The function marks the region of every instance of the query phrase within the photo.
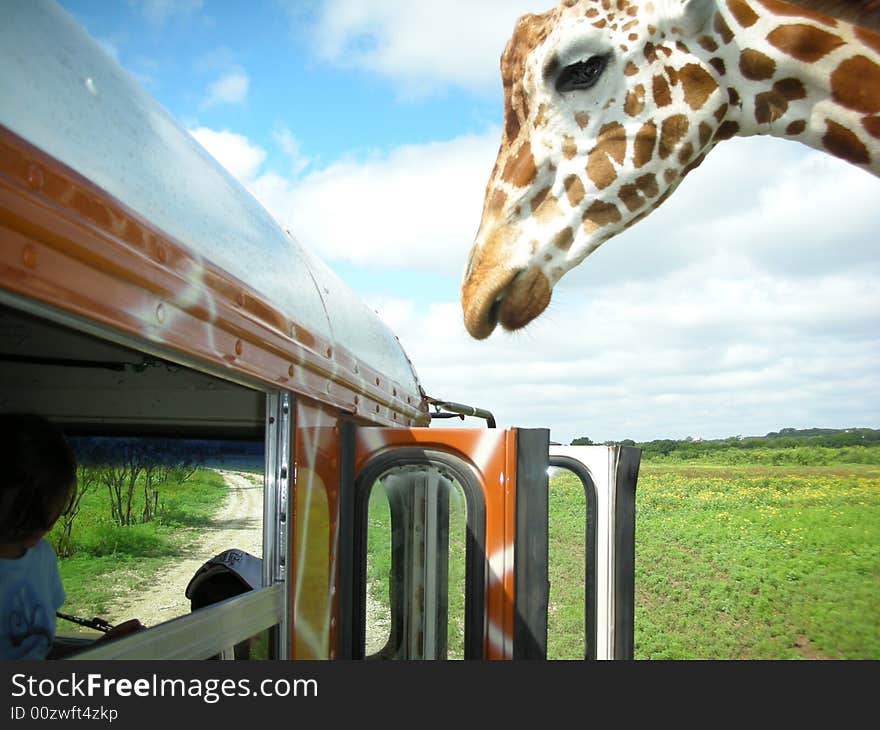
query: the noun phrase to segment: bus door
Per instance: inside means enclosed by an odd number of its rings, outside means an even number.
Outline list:
[[[392,429],[349,426],[351,478],[342,480],[352,490],[339,501],[351,509],[340,514],[340,535],[351,542],[340,545],[337,652],[339,658],[384,659],[503,659],[543,655],[546,636],[547,479],[549,432],[543,429]]]

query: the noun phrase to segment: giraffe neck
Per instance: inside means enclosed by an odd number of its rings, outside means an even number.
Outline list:
[[[711,21],[711,33],[697,40],[727,88],[728,103],[716,135],[717,141],[734,136],[769,135],[798,141],[880,175],[880,34],[780,0],[718,0],[718,12]]]

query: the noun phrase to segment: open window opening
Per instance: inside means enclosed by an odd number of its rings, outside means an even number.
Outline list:
[[[45,536],[56,552],[66,596],[57,621],[60,657],[93,647],[109,627],[136,618],[152,632],[181,617],[214,607],[263,588],[264,500],[266,477],[266,394],[147,352],[64,325],[0,304],[0,413],[38,413],[59,427],[76,453],[78,490],[71,508]],[[268,658],[276,655],[275,629],[265,625],[248,637],[229,633],[229,650],[202,656]],[[210,622],[201,622],[199,630],[210,631]],[[200,637],[202,646],[211,644],[210,638]]]
[[[354,656],[369,659],[470,659],[482,654],[482,604],[484,565],[484,509],[478,486],[467,465],[450,456],[413,449],[402,449],[378,457],[364,469],[356,484],[357,533],[355,537],[356,556]]]

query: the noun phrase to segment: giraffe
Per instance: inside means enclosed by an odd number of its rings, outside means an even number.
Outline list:
[[[489,336],[499,322],[507,330],[522,328],[545,310],[557,281],[606,241],[648,215],[662,203],[719,142],[736,136],[771,135],[796,141],[843,159],[875,175],[880,175],[880,2],[848,3],[853,13],[831,12],[847,3],[812,3],[823,11],[781,0],[564,0],[551,12],[520,17],[500,60],[505,101],[501,147],[487,186],[481,221],[462,283],[461,299],[466,329],[478,340]]]

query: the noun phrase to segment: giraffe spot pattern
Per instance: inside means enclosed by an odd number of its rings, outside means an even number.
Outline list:
[[[728,0],[727,5],[738,24],[744,28],[748,28],[755,24],[759,17],[751,7],[743,0]]]
[[[515,155],[509,158],[502,173],[502,179],[516,187],[524,187],[529,184],[535,179],[537,172],[529,141],[525,141],[518,149]]]
[[[644,205],[647,202],[635,183],[622,185],[617,195],[631,213]]]
[[[590,117],[588,113],[582,112],[577,112],[575,115],[575,120],[580,129],[584,129],[588,126]]]
[[[862,125],[869,134],[874,137],[880,139],[880,117],[876,116],[872,116],[870,117],[866,117],[862,119]]]
[[[710,36],[705,36],[705,35],[698,38],[698,42],[701,47],[705,50],[710,53],[714,53],[718,50],[719,46],[715,39]]]
[[[657,128],[653,122],[646,122],[637,133],[634,139],[634,150],[633,163],[636,169],[641,168],[653,158],[655,144],[657,137]]]
[[[713,22],[714,29],[725,45],[729,44],[733,40],[734,35],[721,14],[716,12]]]
[[[806,127],[806,120],[797,120],[792,122],[787,126],[785,131],[786,135],[793,136],[800,135],[805,131]]]
[[[572,207],[578,206],[583,199],[585,194],[585,190],[582,182],[577,175],[569,175],[564,182],[564,186],[567,198]]]
[[[631,61],[627,63],[623,73],[627,76],[631,76],[635,75],[639,72],[639,68]]]
[[[740,127],[738,123],[729,120],[721,123],[717,129],[714,136],[715,141],[721,141],[729,139],[735,136],[739,131]]]
[[[669,117],[662,122],[661,126],[658,153],[661,159],[666,159],[673,152],[675,147],[678,143],[686,134],[689,127],[689,123],[687,117],[682,114],[677,114]]]
[[[844,61],[833,71],[830,78],[832,97],[835,101],[845,107],[864,114],[875,114],[880,111],[880,66],[863,56],[859,55]]]
[[[678,158],[681,165],[686,165],[693,155],[693,146],[691,142],[686,142],[679,151]]]
[[[832,154],[854,164],[866,164],[870,163],[870,157],[865,146],[852,131],[831,120],[826,120],[826,133],[822,140],[824,147]]]
[[[634,117],[644,110],[645,106],[645,90],[643,85],[639,84],[627,93],[624,105],[624,110],[629,116]]]
[[[612,159],[619,164],[623,163],[626,150],[626,136],[624,127],[616,122],[611,122],[602,127],[598,136],[596,146],[589,154],[586,168],[587,174],[597,188],[601,190],[609,186],[617,178],[617,173],[611,161]]]
[[[554,235],[551,241],[551,245],[561,250],[565,251],[569,250],[574,240],[574,235],[571,226],[566,226]]]
[[[563,137],[562,150],[562,154],[567,159],[573,159],[577,154],[577,145],[575,139],[572,137],[567,135]]]
[[[661,108],[667,106],[672,103],[671,91],[665,77],[660,75],[655,75],[652,80],[652,93],[654,101],[657,107]]]
[[[814,63],[843,45],[844,41],[836,35],[810,25],[800,24],[782,25],[770,32],[767,36],[767,41],[776,48],[786,54],[800,61],[807,63]]]
[[[683,87],[685,102],[694,110],[699,110],[719,86],[711,75],[702,67],[696,64],[687,64],[679,71],[679,78]]]
[[[736,90],[732,88],[728,88],[728,98],[730,106],[741,107],[741,100],[739,94]]]
[[[724,76],[726,73],[726,67],[725,63],[722,58],[714,57],[708,62],[715,69],[719,76]]]
[[[636,178],[636,184],[638,187],[647,197],[651,198],[655,197],[659,192],[659,188],[657,184],[656,178],[653,173],[649,173]]]
[[[711,126],[706,122],[701,122],[698,129],[699,139],[699,145],[701,149],[705,148],[711,139],[713,130]]]
[[[591,233],[610,224],[618,223],[621,219],[621,215],[619,210],[615,204],[603,201],[596,200],[584,211],[583,218],[584,232]]]
[[[739,66],[740,71],[745,78],[752,80],[764,80],[772,78],[776,66],[775,61],[765,54],[753,49],[744,49],[740,55]]]
[[[778,81],[773,85],[773,90],[788,101],[798,100],[806,98],[806,90],[803,84],[799,79],[793,78],[786,78]]]
[[[755,118],[758,124],[768,124],[773,122],[782,117],[787,110],[788,104],[786,100],[782,95],[775,91],[770,91],[757,94],[755,98]]]
[[[548,186],[539,191],[531,198],[530,207],[533,214],[537,211],[547,198],[551,191],[551,187]]]

